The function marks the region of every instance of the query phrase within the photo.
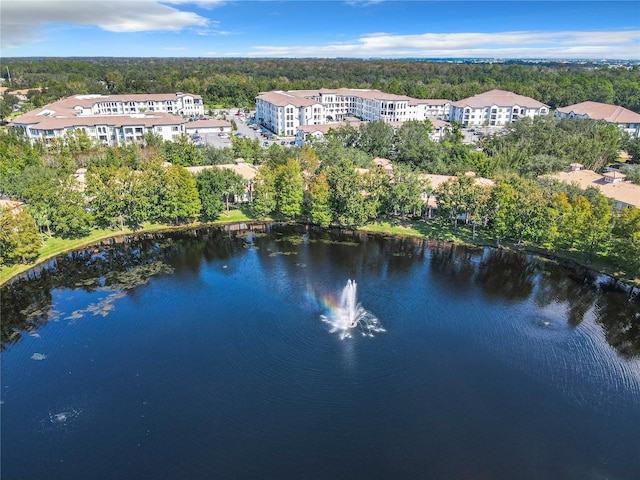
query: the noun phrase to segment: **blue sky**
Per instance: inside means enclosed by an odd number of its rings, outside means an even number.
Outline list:
[[[0,4],[0,53],[3,57],[56,56],[199,57],[443,58],[483,58],[640,59],[640,2],[636,0],[622,1],[472,1],[334,0],[330,1],[212,0],[2,0]]]

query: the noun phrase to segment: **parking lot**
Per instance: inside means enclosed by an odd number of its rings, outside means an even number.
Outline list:
[[[212,133],[204,134],[203,138],[205,145],[217,148],[221,148],[230,147],[232,143],[231,137],[235,136],[247,138],[254,140],[259,140],[262,146],[267,147],[274,143],[285,146],[291,146],[294,139],[293,137],[277,137],[268,139],[274,136],[268,132],[263,133],[259,127],[256,129],[251,128],[250,119],[242,115],[236,114],[236,110],[230,110],[225,117],[228,122],[234,121],[238,129],[228,133],[228,138],[222,137],[217,133]]]

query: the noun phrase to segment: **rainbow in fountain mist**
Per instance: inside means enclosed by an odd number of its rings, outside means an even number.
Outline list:
[[[356,282],[350,279],[342,291],[339,301],[331,297],[322,297],[318,299],[327,311],[327,315],[321,315],[321,319],[332,327],[330,333],[339,332],[341,340],[351,336],[351,331],[358,330],[364,336],[374,337],[374,333],[386,332],[385,331],[378,319],[370,312],[363,308],[361,304],[357,302],[357,286]]]

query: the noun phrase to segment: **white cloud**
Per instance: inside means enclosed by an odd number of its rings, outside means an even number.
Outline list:
[[[45,40],[40,28],[52,24],[63,24],[81,26],[96,26],[106,31],[122,33],[127,32],[160,31],[176,32],[191,27],[207,27],[209,20],[193,12],[182,11],[155,0],[104,0],[100,1],[82,0],[2,0],[1,41],[3,48],[10,48]],[[221,3],[213,1],[187,2],[174,0],[169,3],[204,3],[211,5]]]
[[[163,3],[179,5],[184,5],[188,4],[197,6],[201,8],[208,9],[220,6],[227,4],[227,0],[159,0]]]
[[[640,46],[640,31],[636,30],[586,32],[582,31],[536,32],[521,31],[490,33],[429,33],[418,35],[395,35],[383,33],[373,33],[365,35],[350,43],[335,43],[318,46],[255,46],[253,56],[284,57],[347,57],[364,58],[371,57],[394,58],[409,57],[438,58],[457,57],[538,58],[592,58],[596,57],[628,59],[637,59]]]

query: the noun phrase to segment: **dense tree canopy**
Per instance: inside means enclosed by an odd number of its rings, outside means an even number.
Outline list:
[[[456,101],[494,88],[498,88],[529,96],[549,105],[552,109],[588,100],[615,104],[640,112],[640,78],[637,65],[630,69],[583,63],[559,63],[519,64],[515,61],[502,64],[472,64],[403,60],[295,59],[225,59],[179,58],[172,59],[116,58],[75,59],[53,58],[1,58],[0,65],[2,72],[11,71],[12,86],[16,88],[43,88],[30,92],[29,97],[34,106],[39,106],[64,96],[85,93],[113,94],[186,91],[202,95],[207,105],[253,107],[258,92],[274,90],[309,89],[346,87],[353,88],[373,88],[391,93],[408,95],[417,98],[442,98]]]

